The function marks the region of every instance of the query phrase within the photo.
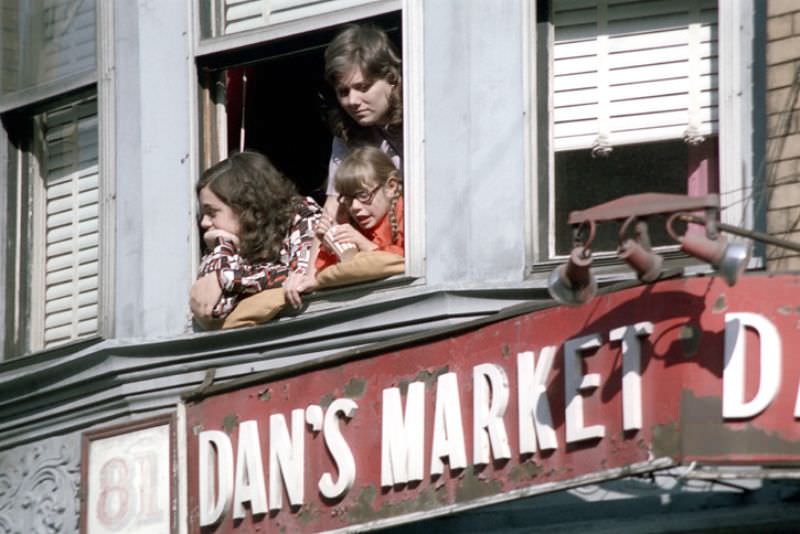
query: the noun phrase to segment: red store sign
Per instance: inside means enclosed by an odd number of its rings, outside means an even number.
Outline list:
[[[190,532],[314,531],[385,525],[692,461],[712,463],[784,463],[800,461],[800,360],[792,353],[800,343],[800,276],[747,276],[731,289],[718,278],[677,279],[608,293],[579,308],[553,307],[531,311],[490,323],[484,322],[385,351],[340,358],[297,374],[272,380],[267,376],[234,390],[230,387],[187,405]]]

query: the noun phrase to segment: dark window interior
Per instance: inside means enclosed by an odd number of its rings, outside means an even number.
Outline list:
[[[331,142],[326,110],[336,105],[333,92],[324,79],[324,49],[342,26],[336,26],[272,41],[258,46],[215,56],[200,67],[224,73],[226,88],[226,110],[228,115],[229,151],[238,151],[240,144],[240,130],[243,123],[245,135],[245,148],[257,150],[267,155],[276,167],[293,180],[302,194],[313,196],[323,202]],[[401,12],[394,12],[379,16],[353,22],[374,24],[384,29],[401,51]],[[243,90],[243,73],[247,77]]]
[[[715,138],[710,138],[699,146],[693,147],[680,140],[616,146],[609,156],[593,158],[590,149],[555,152],[555,206],[556,254],[569,254],[573,245],[571,228],[566,224],[569,213],[574,210],[582,210],[623,196],[647,192],[681,194],[697,194],[701,191],[689,191],[690,175],[703,180],[702,188],[707,192],[717,192],[718,175],[716,164],[717,143]],[[611,251],[617,248],[620,224],[602,224],[597,226],[597,234],[591,248],[597,251]],[[654,246],[675,244],[664,229],[664,224],[656,219],[649,225],[651,241]]]

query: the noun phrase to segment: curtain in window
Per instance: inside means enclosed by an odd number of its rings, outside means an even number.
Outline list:
[[[717,17],[716,0],[559,0],[553,2],[554,45],[552,70],[553,98],[553,142],[555,151],[589,148],[602,152],[615,145],[684,138],[689,143],[696,144],[717,131]]]

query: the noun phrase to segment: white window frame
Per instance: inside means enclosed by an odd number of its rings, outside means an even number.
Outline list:
[[[99,213],[97,330],[95,334],[68,340],[51,346],[57,348],[99,337],[110,338],[114,336],[114,250],[116,221],[115,215],[115,140],[114,3],[99,0],[95,2],[96,16],[96,69],[92,72],[83,72],[52,82],[9,94],[0,99],[0,113],[11,112],[29,106],[40,106],[49,101],[69,101],[71,95],[94,86],[97,100],[98,135],[98,163]],[[5,281],[5,291],[14,290],[18,295],[7,296],[6,302],[13,298],[16,304],[5,311],[3,336],[5,340],[6,357],[15,357],[41,350],[44,342],[41,325],[36,326],[32,317],[23,318],[20,313],[20,299],[35,298],[42,295],[45,289],[41,280],[23,286],[21,272],[26,266],[22,264],[22,236],[19,232],[21,219],[30,208],[30,202],[39,202],[41,195],[32,195],[24,206],[26,181],[40,182],[41,177],[34,164],[25,169],[22,163],[27,159],[36,160],[17,148],[14,155],[7,153],[9,140],[7,133],[3,130],[0,140],[4,145],[2,152],[6,157],[0,159],[4,161],[14,157],[17,167],[14,175],[7,174],[8,168],[0,169],[6,180],[1,197],[5,199],[6,205],[17,211],[16,235],[10,237],[14,240],[12,258],[5,258],[7,247],[3,254]],[[11,180],[16,182],[16,199],[6,198]],[[42,256],[41,251],[33,250],[29,257],[30,262]],[[32,217],[41,217],[44,213],[38,212],[28,217],[29,225],[33,223]],[[9,215],[4,213],[6,228],[10,227]],[[45,245],[38,243],[33,247],[40,249]],[[38,305],[32,303],[28,313]],[[30,139],[29,151],[34,149]]]
[[[423,278],[425,274],[425,225],[424,128],[423,111],[424,107],[423,50],[423,0],[375,0],[369,3],[328,12],[318,15],[237,33],[211,38],[201,39],[201,12],[198,6],[199,0],[191,0],[193,5],[194,57],[200,58],[284,37],[374,16],[393,11],[401,11],[403,39],[404,151],[405,247],[405,272],[408,277]],[[203,141],[199,131],[195,131],[194,160],[200,162],[200,152]],[[194,109],[200,109],[201,93],[196,83],[193,98]],[[195,267],[200,258],[195,258]]]
[[[740,2],[736,0],[718,0],[719,80],[719,186],[722,206],[730,206],[721,212],[721,222],[752,228],[754,217],[754,205],[746,200],[753,187],[753,149],[751,137],[752,127],[753,90],[750,83],[753,63],[752,40],[754,30],[753,7],[750,2]],[[529,120],[526,129],[527,204],[526,231],[527,250],[526,257],[529,272],[544,272],[552,263],[563,260],[564,256],[550,255],[555,237],[555,224],[566,224],[566,221],[553,221],[551,214],[554,209],[552,147],[547,141],[549,154],[543,154],[537,140],[550,133],[539,124],[549,124],[549,116],[540,117],[538,98],[548,98],[547,109],[552,110],[552,94],[541,95],[542,89],[537,87],[538,71],[542,59],[552,54],[552,47],[542,51],[540,44],[552,40],[536,33],[543,28],[537,25],[536,4],[526,2],[523,20],[524,46],[527,113]],[[547,171],[547,193],[541,191],[540,174]],[[552,32],[552,24],[547,24],[547,30]]]

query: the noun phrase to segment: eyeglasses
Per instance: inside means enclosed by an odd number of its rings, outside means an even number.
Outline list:
[[[371,204],[376,194],[383,184],[381,184],[368,191],[360,191],[353,195],[339,195],[338,199],[339,203],[347,206],[351,205],[354,199],[358,200],[362,204],[367,205]]]

